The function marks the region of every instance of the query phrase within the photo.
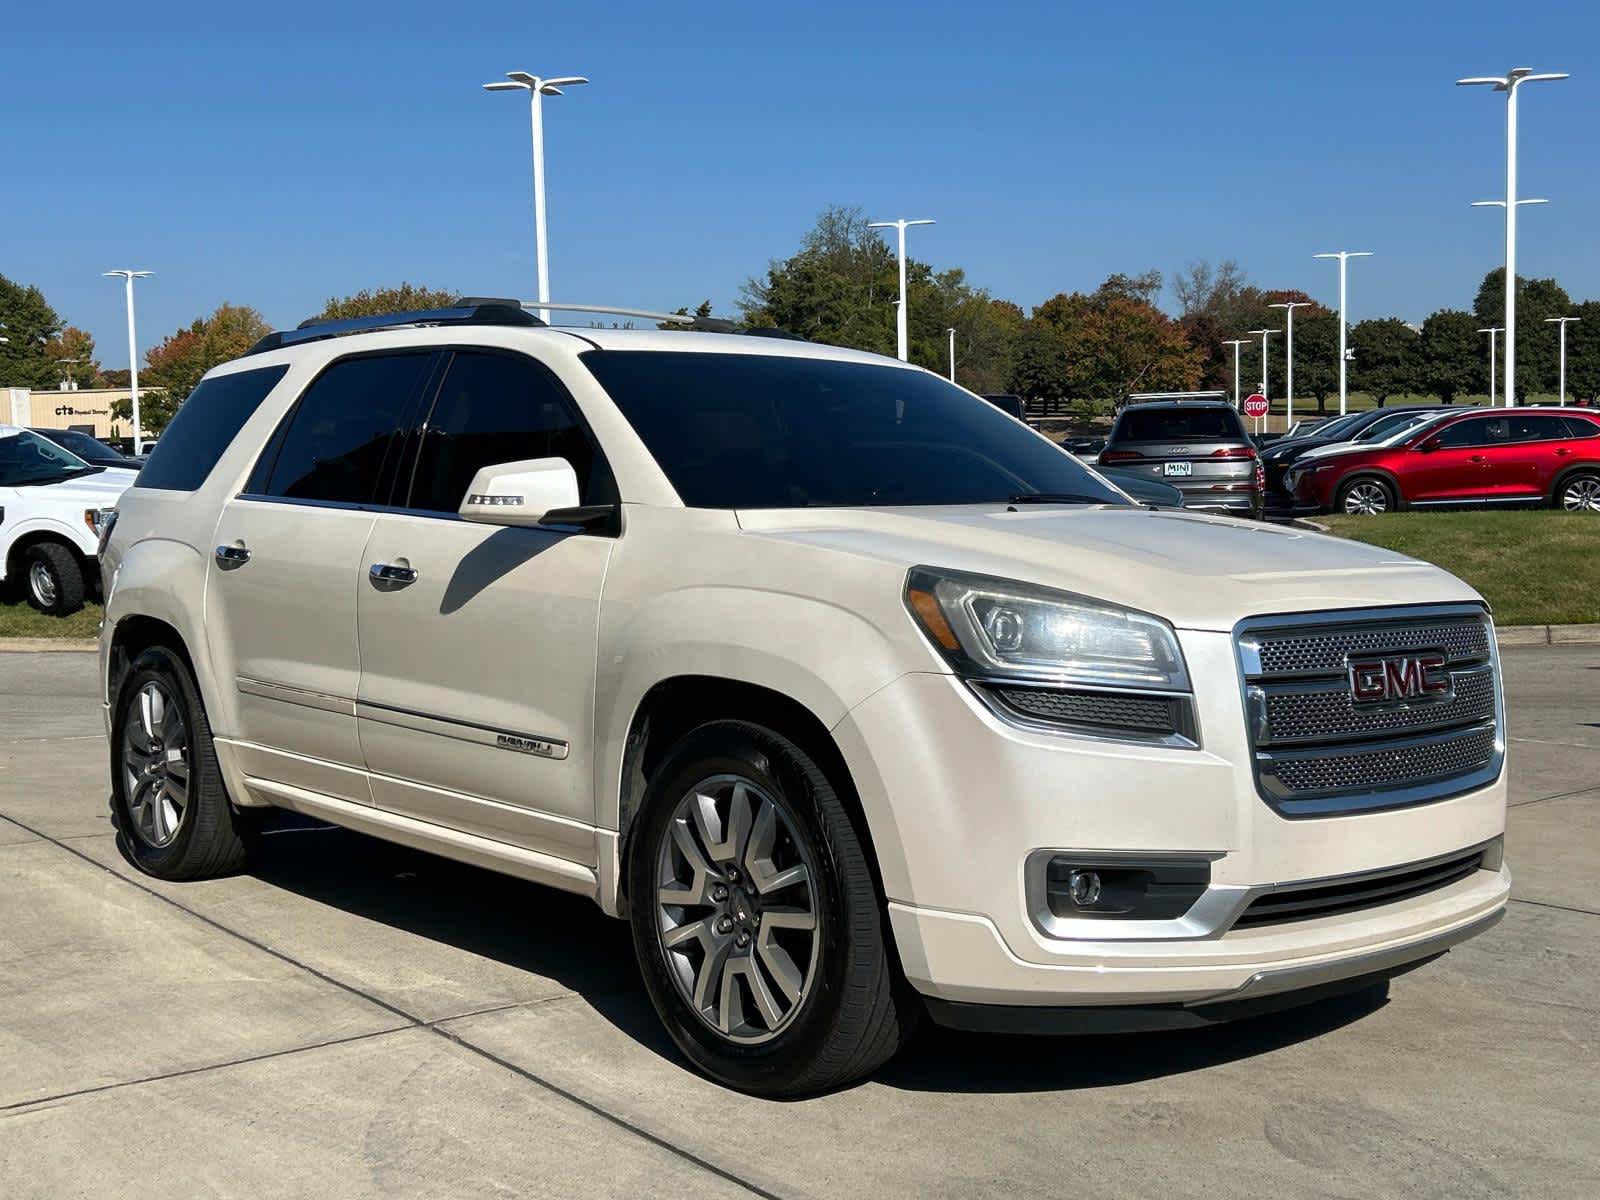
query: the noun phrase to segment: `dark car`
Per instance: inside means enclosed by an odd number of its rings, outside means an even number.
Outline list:
[[[1098,467],[1098,472],[1140,504],[1163,507],[1184,507],[1184,496],[1179,488],[1135,471],[1110,467]]]
[[[1284,483],[1284,476],[1289,467],[1308,451],[1328,445],[1359,440],[1374,442],[1395,433],[1406,421],[1414,419],[1417,413],[1430,414],[1440,412],[1438,405],[1404,406],[1368,410],[1322,421],[1306,433],[1281,439],[1262,450],[1260,457],[1265,479],[1264,509],[1268,514],[1279,515],[1289,513],[1294,501]]]
[[[1258,453],[1238,412],[1225,400],[1200,399],[1194,400],[1132,400],[1121,409],[1098,461],[1100,465],[1117,467],[1179,488],[1186,506],[1250,515],[1259,512],[1262,491]]]
[[[1517,408],[1463,413],[1424,424],[1413,433],[1364,450],[1307,459],[1289,469],[1286,480],[1301,510],[1371,515],[1408,508],[1508,505],[1546,505],[1574,512],[1600,513],[1600,414],[1563,409]]]
[[[91,435],[80,431],[49,428],[33,428],[32,432],[66,449],[81,459],[93,466],[138,469],[140,464]]]

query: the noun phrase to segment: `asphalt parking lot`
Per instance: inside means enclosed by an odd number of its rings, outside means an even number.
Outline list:
[[[105,755],[88,653],[0,654],[0,1196],[598,1195],[957,1196],[1596,1197],[1600,1186],[1600,646],[1505,650],[1511,738],[1510,860],[1517,880],[1508,918],[1492,932],[1372,995],[1211,1030],[1137,1037],[1038,1041],[923,1031],[902,1056],[861,1087],[788,1105],[745,1099],[691,1075],[659,1029],[635,976],[625,930],[583,901],[337,830],[287,826],[269,834],[251,875],[174,886],[136,877],[115,852],[106,811]]]

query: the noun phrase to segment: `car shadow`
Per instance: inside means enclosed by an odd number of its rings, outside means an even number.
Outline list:
[[[650,1051],[686,1066],[655,1015],[636,970],[628,926],[601,913],[591,900],[283,812],[272,813],[249,872],[266,883],[318,903],[555,981],[582,997],[598,1015]],[[1333,1032],[1372,1013],[1386,1004],[1387,984],[1282,1012],[1201,1029],[1114,1036],[1032,1037],[964,1033],[924,1023],[904,1051],[872,1077],[878,1084],[904,1091],[959,1093],[1070,1091],[1115,1086],[1190,1072],[1267,1054]]]

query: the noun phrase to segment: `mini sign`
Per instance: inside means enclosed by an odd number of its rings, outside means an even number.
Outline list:
[[[1269,408],[1269,403],[1266,397],[1258,392],[1246,398],[1243,405],[1243,410],[1246,415],[1254,419],[1259,419],[1267,415]]]

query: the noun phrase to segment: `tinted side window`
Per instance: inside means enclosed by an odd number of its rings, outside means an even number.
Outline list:
[[[1510,440],[1514,442],[1538,441],[1564,439],[1568,437],[1567,424],[1560,416],[1535,414],[1510,417]]]
[[[191,491],[199,488],[240,429],[287,371],[286,365],[239,372],[205,379],[190,394],[161,435],[137,479],[135,486],[163,490]]]
[[[1438,433],[1438,442],[1441,447],[1462,447],[1497,444],[1507,441],[1509,432],[1507,419],[1503,417],[1477,418],[1458,422],[1447,427]]]
[[[595,450],[557,381],[537,363],[520,355],[456,352],[423,431],[407,507],[456,513],[476,472],[485,466],[527,459],[564,457],[573,465],[584,501],[601,502],[615,497],[598,494],[607,486],[595,477],[606,473],[595,468]]]
[[[421,386],[433,354],[428,352],[362,357],[335,362],[314,380],[300,399],[280,440],[263,492],[277,497],[347,503],[372,503],[388,456],[392,453],[417,389]]]
[[[1600,436],[1600,423],[1581,417],[1570,416],[1563,419],[1568,428],[1568,436],[1574,438],[1591,438]]]

